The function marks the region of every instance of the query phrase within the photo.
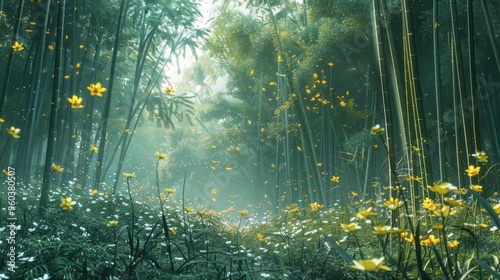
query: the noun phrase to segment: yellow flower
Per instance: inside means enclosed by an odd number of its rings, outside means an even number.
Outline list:
[[[212,189],[211,192],[212,195],[215,195],[217,193],[216,190],[217,189]]]
[[[452,249],[453,248],[459,245],[461,243],[456,240],[453,241],[449,242],[448,241],[447,247]]]
[[[469,177],[472,177],[478,175],[479,172],[481,167],[475,167],[474,165],[470,165],[466,171],[466,172]]]
[[[185,207],[185,211],[188,213],[193,212],[194,209],[191,207]]]
[[[434,211],[436,208],[436,203],[431,199],[427,197],[427,198],[424,199],[424,202],[422,202],[422,208],[423,206],[425,210],[426,209],[430,211]]]
[[[91,146],[91,151],[95,153],[98,153],[98,147],[96,147],[93,143]]]
[[[378,124],[372,127],[371,128],[371,134],[373,135],[377,135],[381,134],[384,130],[384,128],[383,128]]]
[[[0,123],[4,123],[6,121],[2,118],[0,118]]]
[[[226,171],[230,171],[234,168],[230,167],[226,167],[225,169]]]
[[[493,206],[492,207],[496,214],[500,215],[500,203],[498,204],[497,204]]]
[[[328,64],[330,67],[334,65],[334,63],[333,62],[329,62]]]
[[[176,192],[176,190],[174,189],[166,188],[165,191],[169,194],[175,194]]]
[[[403,229],[395,228],[393,228],[387,225],[383,225],[385,226],[374,226],[374,231],[371,233],[378,235],[386,235],[392,233],[402,233],[403,231]]]
[[[166,159],[167,157],[167,155],[159,152],[157,151],[156,153],[155,151],[155,155],[160,159]]]
[[[357,218],[364,219],[370,216],[374,216],[378,215],[376,213],[372,211],[372,207],[371,207],[367,209],[363,209],[359,210],[356,216]]]
[[[206,215],[206,211],[202,210],[198,211],[197,210],[197,214],[201,217],[204,217],[202,216]]]
[[[342,100],[341,102],[340,100],[340,105],[341,107],[345,107],[346,106],[346,102]]]
[[[98,190],[96,189],[94,189],[89,192],[93,195],[94,195],[98,194]]]
[[[172,86],[166,86],[165,91],[167,94],[171,95],[174,91]]]
[[[15,52],[19,52],[23,50],[24,50],[23,44],[16,41],[12,46],[12,48]]]
[[[375,258],[371,260],[363,260],[355,261],[354,259],[354,265],[350,267],[360,270],[372,272],[377,272],[380,270],[391,271],[391,268],[388,267],[383,263],[384,257],[382,257],[378,259]]]
[[[431,234],[428,239],[421,240],[420,243],[423,246],[433,246],[439,243],[440,241],[440,239],[435,237],[435,236]]]
[[[443,195],[447,194],[450,190],[455,190],[458,188],[447,182],[443,182],[441,183],[434,183],[432,187],[428,185],[427,187],[428,187],[430,191]]]
[[[123,175],[127,178],[135,178],[136,177],[135,173],[125,173],[124,171]]]
[[[412,175],[410,176],[405,180],[412,181],[416,181],[420,183],[422,183],[422,178],[420,177],[416,177]]]
[[[331,181],[334,182],[339,182],[340,178],[339,176],[332,176]]]
[[[107,227],[114,228],[118,225],[118,221],[114,220],[110,220],[107,225],[109,226]]]
[[[261,234],[257,234],[257,238],[260,242],[264,242],[265,240],[265,236]]]
[[[452,209],[448,206],[444,206],[440,209],[437,209],[434,211],[435,213],[438,217],[447,217],[456,213],[456,210],[450,210]]]
[[[292,208],[287,211],[290,213],[295,213],[299,212],[299,208],[297,207],[293,208]]]
[[[71,104],[71,108],[74,109],[84,108],[83,107],[83,105],[81,105],[82,101],[83,101],[82,98],[75,95],[73,95],[72,98],[68,98],[68,102]]]
[[[414,234],[411,234],[409,238],[405,238],[405,240],[409,242],[412,246],[415,246],[415,238]]]
[[[51,165],[51,167],[55,172],[62,173],[64,170],[64,168],[62,168],[54,163]]]
[[[7,131],[12,137],[16,138],[20,138],[21,137],[17,134],[19,134],[21,130],[18,128],[16,128],[12,126],[8,129],[6,129]]]
[[[171,231],[175,236],[177,232],[177,227],[173,227],[172,226]]]
[[[396,198],[390,197],[389,200],[388,200],[384,202],[384,206],[390,210],[394,211],[395,210],[403,204],[403,202]]]
[[[238,214],[244,216],[242,215],[247,215],[248,211],[246,210],[242,210],[238,211]]]
[[[250,73],[248,74],[253,75],[254,73],[254,69],[251,69]]]
[[[316,211],[320,209],[323,209],[324,207],[325,206],[317,203],[318,202],[314,202],[310,204],[311,209],[312,211]]]
[[[61,202],[60,206],[61,206],[63,210],[72,210],[73,208],[72,206],[76,204],[76,202],[71,200],[73,199],[70,197],[61,197]]]
[[[352,232],[356,230],[361,229],[361,227],[356,223],[351,223],[349,224],[341,224],[341,227],[347,232]]]
[[[106,91],[106,90],[107,89],[102,87],[100,82],[95,83],[97,84],[90,84],[87,88],[90,92],[91,95],[94,96],[102,97],[102,93]]]
[[[460,191],[459,192],[463,195],[467,194],[467,190],[468,191],[465,187],[460,187]]]
[[[471,185],[470,189],[479,193],[482,193],[483,191],[483,186],[477,185]]]
[[[488,162],[488,157],[484,151],[476,151],[476,153],[474,154],[472,154],[472,156],[479,160],[481,162],[486,162],[484,163]]]

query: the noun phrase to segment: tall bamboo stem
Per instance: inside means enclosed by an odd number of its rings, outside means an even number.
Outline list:
[[[65,5],[66,1],[59,1],[58,8],[57,30],[55,63],[54,74],[54,81],[52,95],[52,99],[49,125],[47,149],[45,160],[43,181],[40,200],[39,211],[42,215],[45,211],[48,203],[50,185],[48,181],[52,172],[51,167],[57,142],[57,119],[58,115],[60,94],[62,85],[63,71],[62,72],[63,58],[63,46],[64,32],[65,10]]]
[[[115,75],[115,71],[116,65],[121,32],[122,22],[124,15],[124,9],[125,5],[128,0],[122,0],[119,12],[117,24],[115,34],[115,44],[114,44],[111,62],[110,77],[109,81],[108,90],[105,101],[104,109],[102,117],[102,124],[99,147],[99,152],[97,162],[96,172],[94,180],[94,188],[97,189],[99,188],[101,181],[101,176],[105,149],[107,129],[109,118],[113,85]]]

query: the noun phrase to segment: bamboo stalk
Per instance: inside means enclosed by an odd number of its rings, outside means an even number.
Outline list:
[[[488,33],[492,47],[495,58],[496,64],[498,71],[499,75],[500,73],[500,57],[499,50],[497,45],[496,38],[488,11],[485,0],[481,0],[481,3],[483,10],[488,31]]]
[[[439,4],[438,0],[433,0],[433,50],[434,68],[435,90],[436,109],[437,127],[437,139],[439,170],[439,177],[442,182],[447,176],[446,168],[446,164],[444,156],[444,139],[442,139],[444,134],[443,121],[442,105],[441,90],[441,78],[440,73],[439,44]]]
[[[115,34],[115,42],[112,55],[111,64],[109,83],[106,96],[102,118],[102,124],[99,147],[99,152],[97,162],[96,173],[94,179],[94,189],[98,189],[101,182],[101,178],[103,162],[105,152],[106,142],[106,137],[110,111],[112,91],[114,82],[116,65],[121,32],[122,22],[124,15],[124,9],[125,5],[128,0],[122,0],[121,3],[118,18]]]
[[[450,6],[452,25],[452,34],[454,47],[454,51],[457,75],[458,91],[460,97],[458,101],[460,105],[460,111],[459,115],[461,119],[463,126],[463,133],[465,153],[460,153],[465,156],[465,160],[468,167],[470,161],[469,158],[470,150],[473,146],[473,142],[471,130],[469,121],[466,117],[467,112],[466,108],[468,107],[467,100],[467,89],[466,89],[463,58],[461,45],[460,32],[458,22],[458,18],[457,5],[456,0],[450,0]]]
[[[39,213],[41,214],[45,213],[49,198],[49,193],[50,185],[48,181],[53,171],[51,167],[53,163],[54,153],[56,149],[57,139],[56,139],[58,130],[57,125],[57,121],[59,106],[59,100],[61,95],[61,91],[63,75],[62,68],[63,62],[63,48],[65,13],[65,6],[66,1],[59,1],[58,8],[57,30],[55,63],[54,74],[54,81],[52,93],[52,98],[47,144],[47,148],[45,160],[44,174],[39,207]]]
[[[304,149],[308,149],[312,157],[309,164],[313,164],[315,166],[319,162],[317,154],[314,147],[315,143],[312,136],[311,128],[312,128],[307,117],[305,108],[302,97],[300,96],[300,92],[295,89],[295,85],[291,78],[287,77],[286,79],[287,85],[291,93],[295,93],[297,95],[296,102],[294,102],[295,107],[297,107],[297,115],[299,120],[302,125],[300,129],[305,131],[306,133]],[[324,185],[321,181],[321,171],[316,167],[314,171],[311,175],[314,181],[317,185],[313,186],[317,191],[316,191],[318,198],[318,203],[325,204],[324,197]],[[287,62],[287,58],[285,54],[281,39],[277,36],[278,49],[280,53],[283,53],[282,57],[284,67],[286,75],[290,75],[292,72]],[[268,11],[270,15],[273,25],[275,34],[279,34],[278,25],[277,21],[273,14],[270,2],[267,0]]]
[[[3,113],[5,104],[7,99],[7,91],[9,87],[10,78],[12,71],[12,67],[14,56],[14,50],[10,47],[9,55],[6,66],[6,70],[0,97],[0,117],[3,117]],[[16,21],[12,40],[12,44],[17,41],[22,19],[22,15],[24,7],[24,3],[27,1],[20,0],[17,12]]]
[[[474,19],[473,14],[474,12],[472,0],[467,0],[467,12],[468,40],[469,62],[469,73],[470,99],[471,116],[472,120],[471,125],[471,134],[474,151],[478,151],[478,147],[481,142],[480,139],[479,126],[477,125],[478,119],[478,112],[477,108],[479,107],[478,102],[476,99],[476,89],[478,85],[476,75],[475,46]]]
[[[376,51],[382,97],[383,102],[385,126],[386,143],[385,143],[387,150],[388,160],[389,183],[391,186],[398,181],[394,174],[396,170],[395,160],[393,131],[392,110],[392,101],[390,97],[388,83],[388,79],[386,73],[386,68],[384,51],[385,47],[382,40],[381,36],[380,17],[379,0],[372,0],[373,12],[373,23],[376,45]]]
[[[426,122],[423,101],[423,97],[420,82],[420,78],[417,58],[414,35],[412,18],[410,6],[408,0],[404,0],[403,5],[405,24],[405,29],[404,31],[407,37],[409,57],[411,81],[411,88],[414,92],[416,107],[416,114],[418,117],[417,135],[420,135],[418,140],[423,160],[423,170],[425,175],[423,182],[424,186],[433,182],[432,166],[430,158],[430,151],[428,145],[427,127]]]

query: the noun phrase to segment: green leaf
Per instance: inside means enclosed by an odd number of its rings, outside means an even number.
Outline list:
[[[325,240],[326,240],[328,244],[330,244],[335,251],[336,252],[348,262],[351,264],[354,264],[354,260],[343,248],[336,244],[336,242],[329,236],[325,236]]]
[[[487,201],[478,193],[474,191],[471,191],[472,195],[481,203],[482,207],[486,210],[493,222],[496,227],[500,230],[500,219],[498,215],[493,209],[488,201]]]
[[[500,274],[492,269],[491,267],[482,261],[476,258],[476,262],[490,274],[493,278],[493,279],[497,279],[500,280]]]

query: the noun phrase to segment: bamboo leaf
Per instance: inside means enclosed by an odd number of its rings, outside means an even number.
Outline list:
[[[489,202],[485,199],[478,193],[474,191],[471,191],[472,195],[481,203],[482,207],[486,210],[493,222],[496,227],[500,230],[500,219],[496,213],[491,206]]]
[[[476,258],[476,262],[490,274],[493,278],[494,279],[500,280],[500,274],[492,269],[491,267],[482,261]]]
[[[194,230],[192,237],[192,240],[196,239],[200,237],[208,231],[208,229],[202,229],[198,230]]]
[[[432,246],[433,252],[434,252],[438,262],[445,277],[445,279],[452,279],[449,276],[448,270],[447,270],[442,258],[437,250],[435,246]]]
[[[336,244],[335,240],[329,236],[325,236],[325,239],[327,242],[335,251],[338,254],[348,262],[351,264],[354,264],[354,260],[343,248]]]

